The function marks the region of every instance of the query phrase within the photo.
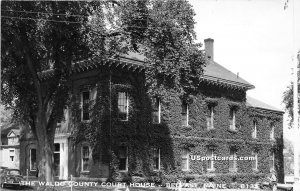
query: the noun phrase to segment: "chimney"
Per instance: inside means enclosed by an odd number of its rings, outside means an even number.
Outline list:
[[[204,40],[205,45],[205,49],[206,57],[207,58],[212,61],[214,61],[214,50],[213,46],[214,42],[214,39],[209,38]]]

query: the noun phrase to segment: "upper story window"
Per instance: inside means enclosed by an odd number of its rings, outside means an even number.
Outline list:
[[[182,150],[182,154],[181,156],[182,162],[181,164],[182,170],[189,170],[189,151],[188,149],[184,149]]]
[[[88,121],[90,118],[89,108],[90,96],[90,91],[84,91],[82,92],[81,93],[81,117],[82,121]]]
[[[210,105],[208,107],[207,123],[207,129],[213,129],[214,127],[214,106]]]
[[[253,151],[252,153],[252,157],[253,156],[255,160],[252,161],[252,169],[254,170],[258,170],[258,152],[257,151]]]
[[[233,160],[229,160],[229,171],[231,171],[236,172],[237,170],[237,159],[236,161],[237,157],[237,150],[234,148],[230,148],[230,159],[231,159]]]
[[[119,170],[127,171],[128,169],[128,148],[125,146],[121,146],[119,149]]]
[[[159,98],[156,97],[152,99],[153,108],[152,113],[152,115],[153,123],[158,124],[161,122],[161,102]]]
[[[91,117],[91,111],[90,113],[91,105],[91,101],[95,101],[96,99],[96,95],[97,89],[95,88],[91,89],[88,89],[81,91],[81,121],[89,121]]]
[[[275,140],[275,128],[273,124],[271,124],[270,137],[271,140]]]
[[[208,149],[207,156],[211,158],[207,161],[207,170],[214,170],[214,159],[213,161],[214,154],[214,150],[212,149]]]
[[[253,127],[252,134],[252,138],[257,138],[257,122],[255,121],[253,121]]]
[[[128,120],[129,112],[129,104],[128,93],[126,92],[118,92],[118,116],[120,120],[128,121],[126,120]]]
[[[189,108],[188,104],[183,102],[182,105],[182,113],[181,111],[182,119],[182,126],[188,126],[189,120]]]
[[[228,127],[232,130],[236,130],[236,109],[235,108],[231,108],[230,110],[229,119],[230,127]]]
[[[90,153],[90,149],[88,145],[83,145],[81,148],[81,171],[89,171],[89,165]]]
[[[153,169],[156,170],[160,170],[160,149],[158,148],[153,148]]]

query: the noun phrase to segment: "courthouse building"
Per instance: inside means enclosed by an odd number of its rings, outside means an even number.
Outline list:
[[[185,100],[174,95],[169,97],[149,96],[145,85],[145,72],[148,68],[141,56],[131,54],[122,57],[118,60],[110,59],[105,61],[95,58],[75,63],[71,84],[73,97],[70,105],[65,112],[65,119],[58,124],[55,136],[54,152],[55,174],[59,179],[67,179],[71,176],[77,177],[111,179],[115,181],[177,182],[178,179],[189,182],[206,181],[222,183],[236,182],[241,183],[256,182],[267,174],[273,169],[277,172],[279,180],[283,180],[283,112],[258,100],[247,96],[247,91],[255,87],[238,75],[233,73],[214,61],[213,50],[214,39],[205,39],[206,55],[209,61],[205,67],[198,93]],[[29,131],[20,138],[20,169],[24,173],[28,170],[33,176],[37,171],[36,141]],[[211,161],[191,160],[194,155],[205,156],[217,156],[246,157],[252,156],[254,160],[215,160]],[[51,77],[52,71],[43,72],[43,77],[47,82]]]

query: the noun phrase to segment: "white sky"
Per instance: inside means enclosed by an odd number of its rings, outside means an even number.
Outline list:
[[[286,0],[189,0],[195,11],[196,30],[198,41],[203,43],[204,38],[214,38],[214,60],[228,69],[235,73],[239,72],[239,76],[254,85],[256,88],[247,92],[248,95],[283,110],[282,97],[284,92],[292,79],[292,75],[293,35],[293,1],[289,0],[288,8],[284,11],[284,5]],[[300,51],[300,0],[295,0],[294,4],[295,26],[295,48]],[[286,123],[284,123],[285,137],[291,138],[291,133],[287,129]]]

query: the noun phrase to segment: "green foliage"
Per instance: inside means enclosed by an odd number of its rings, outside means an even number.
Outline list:
[[[153,124],[151,114],[152,110],[151,99],[144,85],[145,81],[141,75],[125,71],[112,70],[111,83],[104,71],[109,71],[105,68],[101,68],[95,80],[98,88],[97,100],[100,104],[95,103],[92,113],[96,112],[98,117],[92,119],[90,124],[78,122],[79,127],[84,124],[80,133],[73,133],[74,137],[85,135],[85,139],[98,147],[108,147],[112,149],[114,162],[110,163],[113,174],[112,180],[127,180],[141,182],[155,182],[159,184],[165,182],[177,182],[178,178],[184,181],[196,181],[200,175],[205,181],[212,177],[216,183],[231,182],[235,176],[238,183],[252,183],[259,180],[269,173],[269,158],[271,150],[276,152],[276,171],[281,174],[283,169],[282,162],[282,115],[275,112],[262,112],[256,109],[247,107],[245,103],[245,92],[241,91],[202,85],[195,95],[188,96],[189,110],[189,126],[182,126],[181,119],[181,105],[183,100],[177,91],[171,88],[161,99],[161,124]],[[190,171],[181,171],[181,150],[184,148],[189,150],[191,155],[206,156],[208,147],[214,147],[216,156],[228,156],[230,147],[236,147],[238,156],[252,156],[252,151],[258,151],[259,172],[252,170],[252,161],[238,161],[238,173],[229,172],[229,161],[215,161],[216,170],[212,172],[208,171],[206,161],[190,160]],[[129,116],[128,121],[120,121],[118,117],[117,94],[124,91],[129,93]],[[129,160],[128,173],[118,171],[118,149],[120,145],[128,146]],[[154,171],[152,164],[153,158],[152,147],[159,147],[161,155],[161,171]],[[206,119],[209,104],[214,106],[214,129],[208,131]],[[236,108],[236,131],[229,130],[229,112],[232,107]],[[254,119],[257,123],[257,140],[251,137]],[[271,123],[275,128],[276,141],[270,141]],[[71,110],[75,113],[80,110]],[[98,119],[104,119],[101,123]],[[101,129],[101,133],[96,133]],[[100,117],[102,115],[107,117]]]
[[[292,83],[288,86],[287,87],[286,91],[283,94],[283,101],[282,101],[285,105],[285,109],[288,113],[289,119],[289,127],[292,127],[293,119],[293,82],[290,82]],[[298,92],[299,94],[300,85],[299,81],[300,77],[300,71],[298,70],[297,69],[298,79]],[[300,61],[300,52],[298,52],[298,58],[297,56],[298,62],[298,67],[299,69]],[[300,98],[298,101],[300,107]]]
[[[86,41],[83,37],[86,32],[83,26],[87,20],[87,16],[72,16],[75,15],[87,15],[88,11],[86,3],[82,2],[3,2],[1,9],[3,13],[1,36],[3,48],[1,53],[2,65],[2,78],[1,85],[3,102],[7,105],[13,106],[14,112],[14,117],[20,119],[24,122],[33,125],[35,122],[36,113],[39,108],[47,106],[48,102],[53,109],[52,116],[59,120],[62,116],[62,110],[66,104],[66,98],[68,98],[68,80],[72,61],[85,58],[88,54],[88,49]],[[54,69],[54,75],[51,81],[43,83],[38,73],[48,69]]]
[[[39,179],[43,181],[53,181],[53,159],[54,137],[56,124],[63,119],[63,111],[66,107],[69,96],[69,85],[72,66],[72,62],[86,58],[90,56],[89,48],[85,36],[88,30],[86,26],[90,9],[89,3],[85,2],[70,2],[38,1],[24,2],[6,1],[1,4],[1,41],[2,45],[1,54],[2,67],[1,92],[3,103],[13,109],[13,117],[18,120],[23,124],[30,127],[38,143],[39,175]],[[50,80],[47,81],[42,77],[44,73],[52,75]]]
[[[115,6],[107,11],[114,14],[114,17],[109,17],[106,22],[110,23],[114,30],[111,30],[103,48],[103,43],[95,43],[95,40],[100,38],[98,33],[89,35],[93,49],[97,55],[103,56],[103,49],[108,55],[113,56],[121,55],[129,51],[133,52],[137,52],[145,56],[147,68],[146,75],[146,85],[149,86],[148,91],[151,95],[161,95],[163,98],[170,88],[172,88],[183,96],[195,92],[199,84],[205,62],[203,51],[200,50],[201,45],[194,42],[196,36],[194,30],[194,26],[195,22],[193,18],[195,14],[191,6],[187,1],[181,0],[166,0],[162,1],[138,0],[123,0],[119,2],[119,6]],[[97,16],[92,22],[92,27],[94,31],[103,30],[103,19],[99,20]]]

